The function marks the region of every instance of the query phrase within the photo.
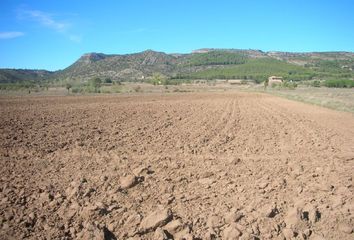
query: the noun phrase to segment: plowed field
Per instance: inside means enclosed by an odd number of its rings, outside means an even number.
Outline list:
[[[264,94],[250,93],[190,93],[186,94],[118,96],[47,97],[0,98],[0,199],[1,239],[252,239],[354,239],[353,229],[354,223],[354,115],[296,102]]]

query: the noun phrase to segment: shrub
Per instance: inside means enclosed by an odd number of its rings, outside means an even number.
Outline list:
[[[281,86],[281,87],[291,89],[293,90],[294,89],[297,87],[297,83],[293,82],[290,82],[286,81],[282,83]]]
[[[311,85],[311,86],[316,87],[320,87],[321,85],[320,81],[316,80],[312,82]]]
[[[100,89],[102,81],[100,78],[96,77],[96,78],[90,80],[90,82],[89,82],[91,87],[93,88],[95,93],[99,93],[100,92],[99,88]]]
[[[354,81],[349,79],[347,80],[327,80],[324,82],[324,86],[331,88],[353,88],[354,86]]]
[[[65,86],[69,94],[71,87],[72,89],[72,84],[70,83],[66,83],[66,86]]]
[[[72,93],[77,93],[81,92],[81,89],[77,87],[73,87],[75,88],[72,88]]]
[[[245,85],[248,84],[248,81],[244,79],[242,80],[241,81],[241,85]]]
[[[104,83],[111,83],[109,84],[113,83],[112,79],[110,78],[105,78]]]

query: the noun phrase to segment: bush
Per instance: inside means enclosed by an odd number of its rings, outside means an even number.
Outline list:
[[[104,83],[108,83],[109,84],[113,83],[112,79],[110,78],[105,78]]]
[[[290,89],[292,90],[296,88],[297,87],[297,83],[293,82],[290,82],[286,81],[282,83],[281,86],[281,87]]]
[[[248,81],[244,79],[242,80],[241,81],[241,85],[245,85],[248,84]]]
[[[324,86],[331,88],[353,88],[354,86],[354,81],[352,80],[327,80],[324,82]]]
[[[100,91],[100,89],[102,81],[100,78],[96,77],[97,78],[91,79],[89,83],[90,83],[91,88],[93,88],[95,93],[99,93]]]
[[[320,81],[316,80],[312,82],[311,85],[311,86],[316,87],[320,87],[321,85]]]
[[[66,85],[65,86],[69,94],[71,87],[72,89],[72,84],[70,83],[66,83]]]
[[[160,73],[154,73],[150,81],[151,84],[156,85],[165,85],[167,84],[167,80],[166,76],[165,76]]]
[[[298,86],[297,83],[293,82],[285,81],[282,83],[272,83],[271,86],[273,88],[282,89],[286,89],[284,88],[288,89],[293,90]]]
[[[75,88],[72,88],[72,93],[80,93],[81,91],[81,89],[77,87],[73,87]]]

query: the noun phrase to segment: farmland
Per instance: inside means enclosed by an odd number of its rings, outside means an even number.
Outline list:
[[[0,96],[0,147],[1,201],[0,214],[2,220],[1,239],[21,238],[38,239],[50,238],[107,239],[163,239],[164,234],[177,239],[226,239],[230,236],[238,236],[242,239],[265,239],[297,236],[302,238],[351,239],[353,215],[354,118],[351,113],[341,112],[293,101],[262,93],[222,91],[218,92],[170,93],[139,93],[116,95],[64,96]]]

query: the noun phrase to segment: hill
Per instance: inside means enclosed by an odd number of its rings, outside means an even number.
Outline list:
[[[9,83],[25,81],[53,81],[57,80],[85,82],[92,78],[99,77],[103,79],[108,78],[114,81],[122,80],[127,81],[139,81],[147,79],[155,73],[159,73],[169,78],[180,79],[194,79],[204,78],[208,79],[223,78],[233,78],[252,79],[261,81],[270,75],[280,75],[287,79],[296,80],[323,79],[350,79],[354,78],[354,53],[348,52],[320,52],[302,53],[280,52],[264,52],[260,50],[226,49],[207,49],[205,48],[196,50],[188,54],[170,54],[149,50],[138,53],[121,55],[117,54],[91,53],[85,54],[70,66],[62,70],[54,72],[42,70],[32,70],[0,69],[0,83]]]
[[[141,79],[147,75],[151,75],[155,72],[159,72],[167,75],[175,69],[176,61],[177,57],[160,52],[157,52],[150,50],[139,53],[122,55],[108,55],[100,53],[93,53],[85,54],[72,65],[56,74],[56,78],[62,78],[83,79],[95,77],[111,78],[115,80],[136,79]]]
[[[11,83],[27,81],[36,82],[43,81],[47,79],[50,79],[54,73],[49,71],[43,70],[38,70],[18,69],[0,69],[0,83]]]
[[[250,59],[245,63],[229,67],[214,69],[210,69],[203,71],[193,73],[188,77],[192,78],[205,79],[251,79],[259,81],[265,80],[271,75],[283,76],[285,79],[290,78],[293,80],[299,80],[310,79],[316,75],[315,71],[304,67],[292,64],[283,61],[270,58],[261,58],[259,59]]]

